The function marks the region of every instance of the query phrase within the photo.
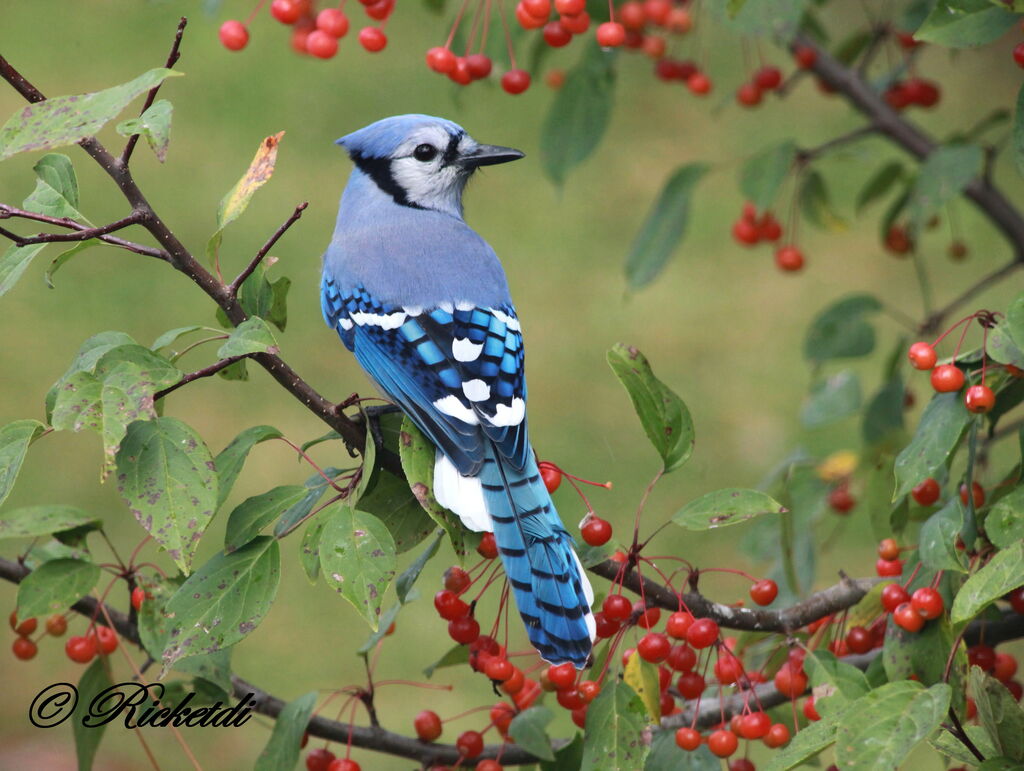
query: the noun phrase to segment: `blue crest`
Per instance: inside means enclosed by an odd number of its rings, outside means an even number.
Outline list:
[[[343,146],[350,154],[357,154],[367,158],[388,158],[415,130],[427,126],[440,126],[451,136],[459,136],[465,133],[464,129],[454,122],[441,118],[419,114],[406,114],[382,119],[336,140],[336,144]]]

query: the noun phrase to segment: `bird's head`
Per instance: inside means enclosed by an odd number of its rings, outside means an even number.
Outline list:
[[[425,115],[411,114],[384,118],[336,141],[345,148],[356,165],[385,193],[402,205],[445,212],[461,216],[461,195],[468,178],[478,167],[512,161],[524,156],[521,151],[501,146],[481,144],[468,135],[462,127],[450,121]]]

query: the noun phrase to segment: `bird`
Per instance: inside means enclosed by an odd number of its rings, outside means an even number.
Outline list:
[[[354,165],[341,198],[335,229],[323,258],[321,301],[323,316],[372,381],[435,445],[433,496],[474,532],[492,532],[529,640],[544,660],[554,665],[570,662],[579,670],[588,665],[596,637],[592,587],[539,472],[527,429],[523,336],[502,265],[492,247],[464,221],[462,199],[465,186],[477,168],[519,160],[525,154],[513,148],[479,143],[455,122],[427,115],[411,114],[384,118],[337,140]]]

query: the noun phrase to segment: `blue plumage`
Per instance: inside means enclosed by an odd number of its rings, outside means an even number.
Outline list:
[[[501,266],[494,252],[462,219],[461,194],[467,179],[476,167],[521,158],[519,151],[479,144],[454,123],[424,116],[412,115],[386,119],[340,139],[356,165],[342,198],[336,229],[325,256],[321,298],[324,317],[382,391],[400,406],[437,447],[434,494],[473,530],[492,530],[531,642],[547,661],[584,666],[589,659],[594,631],[589,584],[540,476],[528,438],[522,333]]]

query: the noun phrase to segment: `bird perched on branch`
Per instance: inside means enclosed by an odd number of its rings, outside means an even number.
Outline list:
[[[522,151],[478,143],[454,122],[422,115],[403,115],[383,119],[338,140],[355,165],[341,199],[336,228],[323,261],[322,314],[378,387],[403,410],[436,447],[434,494],[439,502],[457,514],[468,529],[493,533],[531,643],[551,663],[571,662],[580,669],[587,664],[595,635],[591,587],[539,473],[528,437],[522,334],[501,264],[493,250],[463,219],[462,194],[467,181],[477,168],[520,159]]]

